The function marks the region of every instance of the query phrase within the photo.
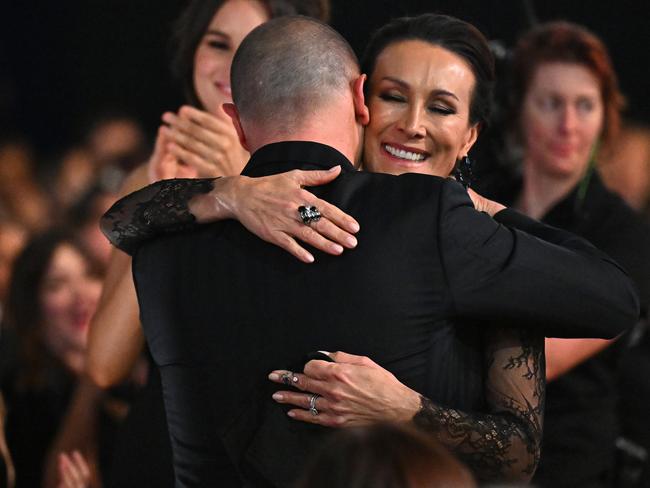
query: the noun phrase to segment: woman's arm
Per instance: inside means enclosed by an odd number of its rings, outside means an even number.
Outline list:
[[[99,303],[90,325],[86,355],[86,373],[99,387],[108,388],[124,380],[132,371],[142,351],[144,339],[139,320],[139,311],[131,269],[131,257],[118,249],[113,249],[108,266]],[[143,165],[132,172],[124,183],[121,193],[124,195],[144,186],[148,183],[147,166]]]
[[[543,338],[534,336],[522,329],[491,329],[491,335],[488,339],[486,359],[488,370],[486,386],[487,414],[464,413],[454,409],[446,409],[423,397],[421,409],[413,418],[414,423],[435,436],[469,465],[481,480],[527,481],[533,476],[539,460],[541,444],[545,388]]]
[[[339,352],[330,355],[337,362],[309,361],[303,375],[280,370],[272,372],[269,378],[278,383],[290,384],[310,394],[288,391],[279,391],[273,396],[276,401],[301,407],[290,410],[289,415],[298,420],[334,427],[359,425],[380,421],[411,421],[434,436],[469,465],[479,479],[493,481],[523,481],[531,478],[537,465],[540,450],[545,383],[544,374],[543,339],[512,329],[491,329],[486,356],[487,368],[486,396],[488,408],[486,412],[466,412],[438,405],[402,384],[390,373],[367,358]],[[314,403],[319,415],[312,415],[309,410],[311,393],[322,395]]]
[[[545,343],[546,365],[546,380],[549,382],[568,372],[572,369],[600,352],[611,345],[615,339],[611,340],[597,339],[568,339],[546,338]]]
[[[259,178],[250,178],[243,176],[234,176],[215,179],[181,179],[160,181],[127,196],[119,201],[106,213],[101,222],[102,230],[112,243],[129,254],[133,254],[142,242],[157,235],[191,229],[197,224],[227,219],[237,219],[250,231],[264,240],[279,246],[305,262],[313,262],[313,256],[296,242],[296,238],[329,254],[341,254],[344,248],[356,247],[356,238],[352,235],[359,230],[358,222],[337,208],[307,191],[303,187],[325,184],[336,178],[340,172],[340,166],[330,171],[304,171],[296,170],[282,174]],[[302,205],[316,206],[323,216],[320,220],[305,226],[300,219],[297,208]]]
[[[117,384],[124,380],[131,374],[143,349],[144,338],[139,319],[139,309],[131,271],[131,257],[118,249],[113,249],[97,310],[91,321],[86,356],[86,370],[89,377],[100,387],[108,388]]]

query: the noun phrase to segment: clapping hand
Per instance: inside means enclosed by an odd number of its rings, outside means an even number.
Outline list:
[[[167,150],[179,161],[196,169],[199,177],[224,176],[236,175],[240,173],[249,157],[248,152],[241,146],[235,129],[229,117],[220,107],[215,115],[190,106],[182,106],[178,113],[166,112],[162,117],[165,124],[165,134],[168,141]]]

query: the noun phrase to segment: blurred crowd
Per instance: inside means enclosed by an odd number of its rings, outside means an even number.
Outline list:
[[[59,155],[47,155],[47,163],[37,160],[38,148],[22,138],[0,139],[0,384],[3,393],[0,399],[0,454],[4,460],[0,485],[21,488],[33,486],[118,486],[109,481],[116,457],[120,456],[128,410],[138,398],[149,374],[146,352],[137,351],[138,358],[123,381],[99,387],[86,376],[86,353],[89,327],[100,298],[112,251],[97,222],[122,193],[162,177],[184,176],[183,169],[168,172],[157,152],[162,146],[187,163],[194,158],[191,147],[176,142],[174,131],[183,131],[183,119],[193,119],[192,110],[216,114],[221,100],[212,101],[198,82],[186,93],[190,107],[165,115],[159,134],[147,134],[140,121],[117,108],[96,117],[82,139]],[[425,484],[426,470],[420,469],[413,484],[349,484],[344,486],[474,486],[471,476],[449,454],[415,434],[388,426],[384,430],[352,432],[336,440],[335,449],[324,450],[310,469],[315,477],[299,486],[339,486],[347,481],[332,478],[333,473],[367,472],[370,479],[405,452],[414,452],[405,463],[426,464],[419,456],[451,468],[449,476],[437,469],[438,484]],[[616,389],[626,402],[618,411],[617,451],[623,465],[620,475],[634,487],[647,468],[650,433],[634,423],[649,407],[650,349],[644,322],[620,344],[607,344],[590,351],[582,361],[616,348],[615,368],[608,380],[592,380],[590,388]],[[613,193],[620,196],[643,225],[650,223],[650,127],[623,118],[620,129],[605,139],[580,162]],[[523,134],[524,127],[518,128],[514,137],[503,137],[510,145],[506,150],[482,157],[476,165],[486,164],[500,175],[508,173],[523,180],[523,191],[529,190],[524,170],[532,170],[529,143],[542,135]],[[567,191],[588,191],[584,167]],[[537,218],[543,218],[552,207],[550,202],[533,211],[536,200],[528,199],[528,209]],[[247,156],[240,146],[227,154],[235,160],[233,174]],[[499,196],[504,189],[486,177],[483,190]],[[202,42],[194,41],[192,59],[198,64]],[[535,173],[549,185],[562,178],[546,178],[543,167]],[[196,162],[194,175],[204,173],[205,160]],[[128,175],[139,174],[139,184],[131,185]],[[546,99],[544,109],[551,109],[559,101]],[[548,382],[575,370],[573,364]],[[369,446],[382,446],[379,452],[371,452]],[[575,223],[574,231],[580,233],[582,223]],[[227,119],[220,113],[216,125]],[[626,243],[616,243],[613,248],[624,248]],[[561,388],[571,388],[575,383],[567,382]],[[146,415],[139,415],[139,422],[147,421]],[[212,174],[228,174],[224,168]],[[368,460],[358,453],[368,451]],[[205,14],[212,20],[215,10]],[[523,205],[514,197],[512,205]],[[628,240],[635,237],[622,231]],[[505,160],[485,160],[502,156]],[[548,83],[555,82],[551,72]]]

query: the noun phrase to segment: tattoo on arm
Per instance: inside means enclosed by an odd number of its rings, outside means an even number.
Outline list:
[[[487,375],[485,389],[488,413],[467,413],[437,405],[427,398],[421,397],[421,409],[413,418],[414,423],[432,434],[465,462],[481,481],[523,481],[532,477],[539,461],[542,432],[545,386],[544,339],[524,330],[501,328],[490,328],[486,354]]]
[[[196,226],[195,219],[188,209],[189,202],[196,195],[210,192],[214,186],[214,179],[183,179],[163,180],[148,186],[121,199],[113,205],[101,219],[101,228],[106,237],[117,247],[129,254],[133,254],[137,248],[143,241],[160,234],[189,230]]]

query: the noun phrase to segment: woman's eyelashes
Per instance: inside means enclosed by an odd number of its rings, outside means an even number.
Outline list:
[[[208,46],[214,49],[222,51],[225,51],[230,49],[230,45],[228,42],[219,40],[212,39],[207,41]]]
[[[407,101],[407,99],[402,95],[401,95],[394,93],[389,92],[385,93],[381,93],[379,94],[379,98],[385,101],[390,102],[403,103]]]
[[[437,105],[431,105],[426,108],[431,112],[442,115],[451,115],[456,113],[455,109],[452,108],[447,106]]]
[[[429,112],[440,115],[451,115],[456,113],[455,109],[446,105],[443,105],[439,103],[434,103],[432,104],[428,104],[426,108]],[[405,95],[389,92],[383,92],[379,94],[379,98],[386,102],[393,103],[408,103],[408,99]]]

